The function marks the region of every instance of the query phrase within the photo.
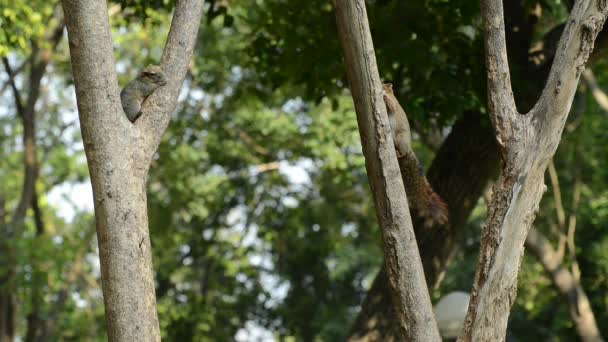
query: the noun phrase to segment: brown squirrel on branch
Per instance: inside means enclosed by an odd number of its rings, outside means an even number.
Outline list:
[[[422,166],[418,160],[411,147],[411,132],[408,120],[405,112],[394,95],[392,84],[387,83],[383,85],[383,95],[391,128],[392,135],[397,155],[401,173],[410,207],[420,216],[425,219],[425,226],[429,227],[437,224],[442,225],[448,223],[448,207],[442,198],[434,192],[430,184],[424,174]]]

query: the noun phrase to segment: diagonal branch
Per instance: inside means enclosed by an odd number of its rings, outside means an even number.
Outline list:
[[[482,10],[483,24],[485,36],[486,60],[486,65],[488,76],[488,104],[490,112],[490,117],[496,130],[497,140],[500,146],[504,146],[508,140],[512,138],[517,112],[512,90],[508,60],[505,34],[504,11],[502,1],[482,1]]]
[[[27,326],[25,338],[25,342],[31,342],[36,341],[42,329],[43,323],[41,315],[41,311],[43,303],[43,289],[44,279],[40,265],[36,262],[40,260],[33,255],[31,255],[32,271],[32,291],[30,301],[31,306],[30,311],[26,316]],[[34,213],[34,219],[36,230],[36,236],[39,237],[45,233],[45,224],[40,206],[38,193],[34,191],[31,205]]]
[[[517,277],[527,234],[539,208],[539,203],[545,190],[544,175],[548,163],[558,146],[567,116],[571,106],[579,78],[591,53],[596,36],[602,29],[608,10],[606,0],[577,0],[565,28],[544,90],[532,110],[526,115],[517,115],[513,110],[512,96],[508,87],[508,71],[504,57],[504,27],[502,23],[502,0],[483,0],[482,9],[486,31],[486,47],[488,74],[489,107],[498,141],[502,148],[503,165],[500,176],[495,185],[487,220],[481,236],[480,255],[461,341],[494,340],[504,340],[509,313],[517,293]]]
[[[36,111],[35,107],[40,94],[41,82],[52,54],[61,39],[64,26],[63,22],[60,17],[58,25],[46,37],[51,43],[51,49],[41,49],[34,43],[32,47],[32,55],[29,62],[28,93],[27,98],[24,104],[21,94],[15,83],[14,75],[7,59],[3,57],[3,62],[8,73],[13,91],[18,114],[21,119],[23,127],[24,167],[24,181],[21,196],[17,207],[12,217],[11,224],[16,232],[25,218],[27,210],[29,207],[35,191],[35,183],[38,176],[37,143],[36,145]]]
[[[598,34],[602,31],[608,9],[605,0],[578,0],[573,7],[560,39],[546,84],[540,97],[530,113],[535,116],[532,120],[541,135],[552,134],[557,131],[561,132],[567,115],[569,111],[578,85],[578,81],[593,50],[595,40]],[[549,145],[554,153],[557,143],[555,146]]]
[[[562,233],[565,229],[566,215],[562,200],[561,191],[559,180],[556,169],[552,158],[548,164],[548,170],[551,182],[555,200],[555,208],[559,227]]]
[[[144,144],[150,159],[160,143],[161,137],[168,125],[171,114],[176,108],[178,96],[185,78],[195,45],[202,14],[203,0],[178,0],[175,9],[167,41],[161,58],[160,65],[167,78],[167,85],[156,90],[146,101],[142,109],[143,115],[135,124],[143,129],[148,140]]]
[[[368,178],[374,199],[378,221],[382,231],[385,266],[402,339],[410,341],[439,341],[440,339],[431,304],[409,211],[404,185],[400,176],[400,171],[391,135],[390,126],[383,99],[382,90],[364,0],[338,0],[334,2],[338,29],[351,91],[355,107]]]
[[[550,243],[544,235],[536,229],[532,228],[529,233],[525,244],[529,251],[536,257],[550,277],[553,284],[564,299],[568,305],[570,314],[575,324],[578,333],[583,341],[602,341],[602,337],[600,334],[589,300],[580,283],[572,273],[568,271],[566,266],[562,263],[562,259],[557,251],[552,247]]]
[[[593,73],[591,69],[588,68],[584,71],[583,76],[587,85],[588,85],[595,100],[598,105],[603,111],[608,113],[608,96],[601,88],[597,82]]]
[[[12,68],[7,58],[3,56],[2,60],[3,64],[8,76],[8,83],[12,90],[18,115],[23,118],[25,110],[23,103],[22,97],[18,88],[17,88],[15,79],[16,73]]]
[[[576,213],[580,202],[581,192],[581,185],[579,180],[575,177],[574,184],[573,195],[571,211],[568,222],[567,233],[567,239],[566,237],[569,252],[572,262],[572,272],[576,280],[580,282],[580,276],[581,272],[576,256],[575,240],[576,222]]]
[[[9,79],[0,88],[0,95],[2,95],[6,89],[6,88],[11,87],[12,87],[11,81],[22,72],[25,68],[26,62],[22,62],[18,67],[12,70],[12,79],[9,74]]]

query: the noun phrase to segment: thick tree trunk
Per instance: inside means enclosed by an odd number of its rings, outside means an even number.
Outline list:
[[[544,174],[548,162],[555,152],[574,96],[578,81],[593,47],[594,40],[601,29],[606,18],[606,3],[602,1],[578,0],[574,6],[563,35],[546,85],[540,98],[532,110],[524,115],[518,113],[513,98],[507,57],[502,0],[483,0],[482,7],[486,45],[486,65],[488,73],[488,98],[490,114],[500,148],[503,165],[499,178],[495,186],[486,224],[482,232],[480,257],[463,334],[460,339],[464,341],[504,341],[510,309],[516,296],[517,277],[527,233],[536,214],[540,199],[545,189]]]
[[[106,1],[92,0],[64,0],[63,4],[69,36],[70,48],[82,134],[93,187],[97,233],[99,246],[105,309],[109,341],[160,341],[160,335],[156,307],[151,249],[147,218],[146,189],[146,179],[151,159],[169,122],[170,114],[175,108],[177,97],[190,61],[202,15],[203,0],[178,0],[168,40],[160,64],[167,79],[167,85],[158,89],[147,99],[142,108],[143,115],[133,124],[126,117],[121,106],[113,53]]]
[[[401,336],[407,341],[439,341],[440,339],[433,313],[410,216],[403,183],[401,178],[382,94],[382,86],[379,78],[364,0],[336,0],[335,5],[337,24],[344,53],[347,73],[355,106],[370,185],[375,202],[378,219],[383,235],[386,272],[398,319]]]

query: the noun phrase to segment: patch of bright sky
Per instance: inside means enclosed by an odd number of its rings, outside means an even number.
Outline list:
[[[235,340],[238,342],[270,342],[275,341],[273,334],[268,330],[263,327],[252,321],[246,321],[245,326],[238,331],[235,336]]]

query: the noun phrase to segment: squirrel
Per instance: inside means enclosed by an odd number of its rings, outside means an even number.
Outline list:
[[[387,83],[383,85],[383,97],[386,107],[396,152],[409,204],[415,212],[425,220],[424,226],[429,227],[436,224],[443,225],[448,222],[448,209],[447,205],[441,197],[434,192],[424,173],[422,166],[411,147],[411,132],[409,123],[405,112],[395,97],[391,83]]]
[[[141,107],[146,98],[158,88],[167,84],[167,82],[160,66],[150,65],[142,69],[137,78],[128,83],[121,92],[120,96],[123,109],[127,117],[131,122],[135,122],[141,115]]]

